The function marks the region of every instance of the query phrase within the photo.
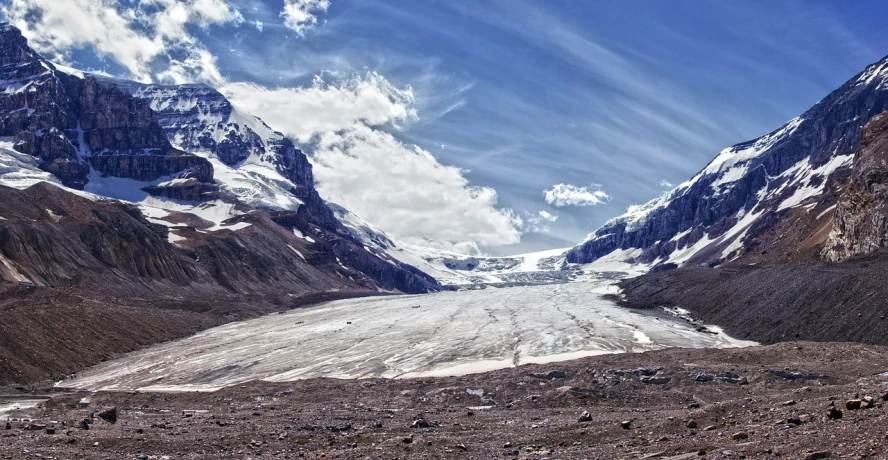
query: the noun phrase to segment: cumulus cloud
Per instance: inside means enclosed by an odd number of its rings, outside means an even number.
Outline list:
[[[294,31],[299,36],[304,36],[306,32],[310,30],[316,26],[318,22],[317,14],[324,12],[328,9],[330,4],[329,0],[285,0],[284,7],[280,14],[284,21],[284,25]]]
[[[192,64],[214,64],[198,54],[205,50],[186,28],[190,23],[205,28],[211,25],[225,23],[241,24],[244,20],[242,14],[225,0],[143,0],[135,6],[122,5],[116,0],[12,0],[0,9],[7,20],[20,29],[37,51],[54,61],[68,63],[70,50],[90,46],[99,54],[109,56],[129,71],[132,77],[141,81],[153,81],[151,67],[159,57],[171,57],[171,53],[179,53]],[[207,70],[209,74],[218,73],[218,68]]]
[[[675,186],[672,183],[664,179],[659,182],[660,187],[667,189],[671,189]]]
[[[558,218],[558,214],[552,214],[544,210],[540,210],[538,214],[541,219],[551,222],[555,222]]]
[[[411,87],[397,88],[376,72],[367,72],[362,74],[342,75],[332,73],[316,76],[309,87],[266,88],[252,83],[234,83],[223,86],[220,90],[233,101],[250,112],[258,115],[270,125],[303,143],[308,142],[314,135],[349,128],[357,124],[379,127],[388,124],[397,127],[418,117],[414,106],[415,98]]]
[[[600,185],[596,184],[580,187],[574,185],[561,183],[555,185],[550,189],[543,191],[545,202],[556,207],[579,206],[595,206],[606,203],[611,198],[602,190]]]
[[[342,205],[399,238],[422,238],[457,243],[469,240],[482,245],[495,245],[517,243],[521,237],[517,228],[520,222],[511,212],[497,209],[497,194],[492,188],[471,186],[458,168],[441,164],[432,154],[416,146],[402,143],[389,133],[360,124],[343,131],[322,133],[316,145],[313,156],[313,163],[319,191],[324,197]]]

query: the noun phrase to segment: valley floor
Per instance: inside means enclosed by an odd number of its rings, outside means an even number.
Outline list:
[[[670,349],[640,353],[602,355],[562,363],[534,364],[459,377],[354,380],[314,379],[280,383],[252,382],[204,393],[24,391],[8,388],[0,399],[5,402],[51,398],[40,406],[2,413],[0,418],[13,418],[5,431],[0,424],[0,458],[106,458],[139,459],[296,458],[673,458],[884,458],[888,453],[888,410],[881,399],[888,385],[888,348],[855,344],[798,342],[738,349]],[[848,410],[846,400],[874,396],[874,408]],[[103,420],[97,413],[116,407],[116,423]],[[844,414],[840,420],[829,419],[826,408],[832,404]]]

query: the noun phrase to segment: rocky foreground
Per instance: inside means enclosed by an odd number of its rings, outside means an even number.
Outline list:
[[[49,398],[41,407],[3,414],[11,420],[0,428],[0,458],[77,458],[152,459],[171,458],[595,458],[883,458],[888,452],[888,408],[883,400],[888,381],[888,348],[855,344],[798,342],[743,349],[698,350],[674,349],[638,354],[608,355],[561,363],[534,365],[460,377],[396,380],[343,380],[317,379],[275,384],[256,382],[209,393],[55,393],[45,388],[9,388],[0,401]]]

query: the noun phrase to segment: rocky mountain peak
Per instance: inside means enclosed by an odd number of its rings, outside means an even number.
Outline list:
[[[860,142],[862,127],[876,115],[888,108],[888,85],[888,58],[871,65],[801,115],[762,137],[727,148],[694,177],[663,196],[644,205],[630,208],[629,212],[609,222],[588,237],[586,241],[568,253],[568,262],[588,263],[601,259],[646,265],[651,268],[689,264],[720,264],[742,255],[786,215],[809,211],[821,205],[829,177],[849,170],[854,152]]]

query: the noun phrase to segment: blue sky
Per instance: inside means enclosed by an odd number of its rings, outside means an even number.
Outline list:
[[[762,135],[796,116],[867,65],[888,54],[880,13],[885,8],[878,2],[732,1],[477,1],[287,0],[309,15],[298,27],[288,26],[284,0],[188,0],[196,12],[202,2],[227,4],[228,17],[192,14],[177,33],[164,37],[162,50],[146,52],[144,64],[135,65],[127,51],[108,45],[108,37],[80,36],[66,14],[55,23],[29,24],[27,34],[46,53],[75,66],[159,81],[201,80],[221,87],[234,100],[317,153],[318,181],[322,194],[399,237],[418,242],[471,243],[494,255],[572,246],[605,221],[691,177],[724,147]],[[150,15],[163,10],[166,0],[119,3],[117,11],[124,21],[134,9]],[[106,14],[89,6],[91,0],[55,0],[42,8],[68,8],[95,15]],[[132,21],[126,29],[156,40],[161,21]],[[5,0],[11,17],[48,0]],[[72,40],[47,39],[48,27],[71,29]],[[211,57],[213,72],[194,68],[195,56]]]

